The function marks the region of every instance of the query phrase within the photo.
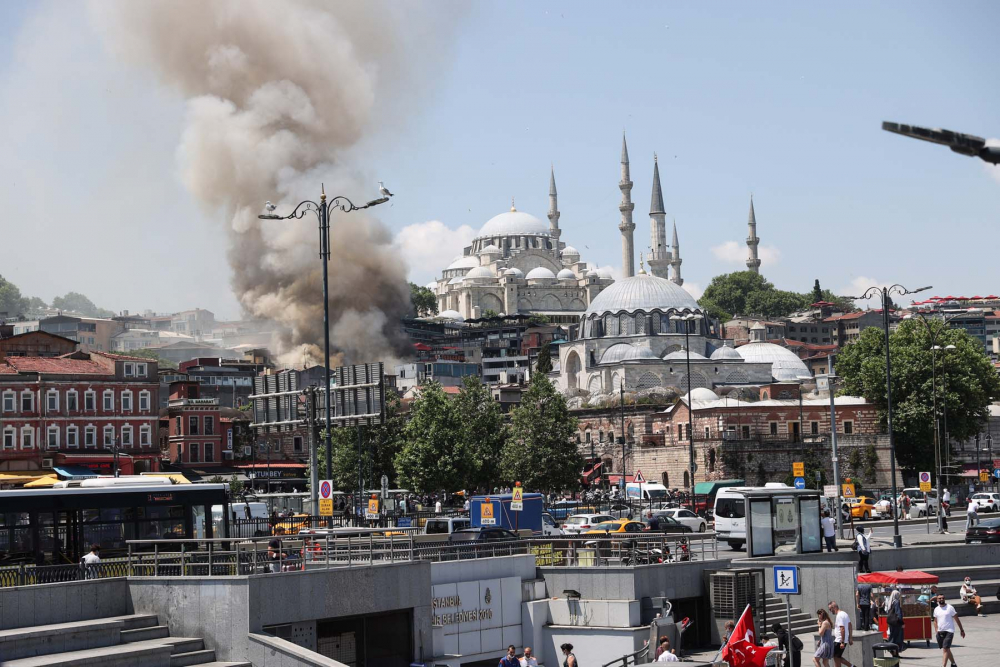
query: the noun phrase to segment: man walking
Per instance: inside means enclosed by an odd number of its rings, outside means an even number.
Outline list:
[[[506,655],[499,661],[498,667],[520,667],[520,662],[516,655],[516,649],[514,645],[509,645]]]
[[[827,553],[839,550],[836,543],[836,527],[835,520],[831,516],[829,511],[824,511],[821,522]]]
[[[538,661],[533,655],[531,647],[525,647],[523,652],[523,656],[520,660],[521,667],[538,667]]]
[[[858,569],[859,573],[871,573],[869,559],[871,552],[871,541],[872,529],[869,528],[867,534],[862,530],[857,534],[855,547],[859,556],[859,564]]]
[[[872,584],[860,583],[856,587],[856,602],[860,611],[859,620],[859,627],[862,631],[866,631],[870,629],[872,624],[871,607],[871,598]]]
[[[853,667],[849,659],[844,658],[843,655],[847,647],[853,644],[853,627],[848,614],[839,608],[839,605],[835,601],[831,601],[828,606],[829,611],[834,617],[834,663],[836,667]]]
[[[953,638],[955,633],[955,625],[957,624],[962,638],[965,639],[965,632],[954,607],[946,602],[945,597],[939,593],[937,597],[937,606],[933,612],[933,622],[938,645],[942,650],[942,667],[947,667],[949,660],[952,667],[956,665],[954,657],[951,650]]]

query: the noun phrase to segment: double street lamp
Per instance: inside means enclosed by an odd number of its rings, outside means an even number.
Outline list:
[[[283,216],[274,214],[275,206],[268,201],[265,205],[267,213],[257,216],[263,220],[277,220],[302,219],[308,211],[317,215],[319,226],[319,241],[323,283],[323,313],[325,389],[325,422],[326,478],[332,479],[331,392],[330,337],[328,263],[330,258],[330,229],[329,220],[331,211],[336,208],[345,213],[369,208],[389,201],[388,191],[382,197],[370,201],[360,206],[355,205],[346,197],[336,196],[328,201],[325,191],[325,186],[321,185],[321,195],[319,203],[308,200],[299,203],[290,214]],[[314,449],[311,462],[312,476],[311,492],[315,503],[317,498],[318,484],[316,465],[316,453]],[[359,452],[359,466],[361,457]]]
[[[892,421],[891,362],[890,354],[889,309],[890,298],[892,294],[903,296],[931,289],[931,285],[913,290],[909,290],[898,284],[885,287],[873,286],[864,291],[860,297],[846,297],[853,300],[866,300],[878,294],[882,303],[883,325],[885,345],[886,385],[887,397],[887,424],[890,453],[891,483],[893,502],[898,504],[895,448]],[[902,540],[899,530],[898,511],[893,511],[893,526],[894,530],[893,541],[894,548],[902,548]]]
[[[694,409],[692,396],[689,334],[692,322],[699,321],[705,316],[699,313],[694,312],[690,313],[670,315],[672,321],[684,322],[685,351],[686,363],[688,409],[688,431],[689,453],[689,491],[693,511],[695,507],[694,493],[696,464],[695,459],[695,451],[693,441],[693,413]]]
[[[936,370],[937,352],[946,352],[957,348],[953,345],[943,346],[932,344],[931,348],[932,354],[932,406],[934,422],[935,457],[937,480],[937,492],[938,496],[937,515],[938,533],[944,533],[942,478],[942,462],[943,457],[941,451],[943,438],[945,447],[949,447],[949,442],[946,425],[943,435],[941,431],[941,423],[938,416],[937,397],[937,377]],[[946,395],[943,399],[942,409],[946,412]],[[931,343],[933,343],[941,329],[933,334]]]

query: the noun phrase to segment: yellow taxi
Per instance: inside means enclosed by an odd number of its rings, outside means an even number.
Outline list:
[[[863,520],[869,520],[878,513],[875,507],[876,499],[866,496],[859,496],[856,498],[846,500],[850,509],[852,518]]]
[[[311,528],[309,523],[310,517],[306,514],[295,514],[292,516],[281,520],[274,525],[272,530],[272,534],[277,535],[297,535],[301,530]]]
[[[640,521],[636,521],[628,519],[616,519],[616,520],[604,522],[593,526],[591,529],[582,534],[611,534],[640,533],[644,532],[645,524]]]

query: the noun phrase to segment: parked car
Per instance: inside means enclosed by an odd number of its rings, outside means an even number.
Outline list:
[[[972,496],[971,500],[975,501],[977,504],[980,512],[997,512],[1000,508],[1000,493],[977,493]]]
[[[607,513],[616,518],[625,518],[629,519],[633,518],[633,511],[631,507],[625,504],[620,503],[612,504]]]
[[[667,509],[655,513],[659,516],[672,518],[677,522],[690,528],[692,532],[705,532],[707,529],[707,521],[688,509]]]
[[[967,544],[1000,543],[1000,518],[989,518],[987,519],[982,519],[977,525],[967,528],[966,532],[965,541]]]
[[[568,535],[578,535],[598,524],[605,522],[612,521],[617,518],[605,513],[600,513],[596,514],[575,514],[567,518],[563,526],[564,532]]]
[[[497,527],[483,527],[481,528],[469,528],[456,531],[450,534],[448,541],[452,543],[483,542],[510,540],[514,540],[518,539],[518,535],[506,529]]]
[[[639,521],[635,521],[628,519],[616,519],[595,525],[591,529],[584,532],[585,535],[604,534],[611,534],[640,533],[644,532],[646,525]]]
[[[850,507],[851,511],[851,515],[854,519],[867,520],[871,519],[876,513],[874,498],[867,496],[859,496],[856,498],[851,498],[846,501]]]
[[[676,519],[663,513],[654,513],[658,523],[655,531],[650,528],[650,519],[644,518],[643,522],[645,525],[645,531],[671,534],[682,533],[692,533],[693,529],[689,526],[681,523]]]

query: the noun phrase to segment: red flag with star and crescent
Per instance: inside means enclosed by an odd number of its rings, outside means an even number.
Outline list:
[[[721,652],[721,659],[726,662],[732,667],[764,667],[766,656],[774,647],[757,646],[753,619],[750,606],[748,604]]]

